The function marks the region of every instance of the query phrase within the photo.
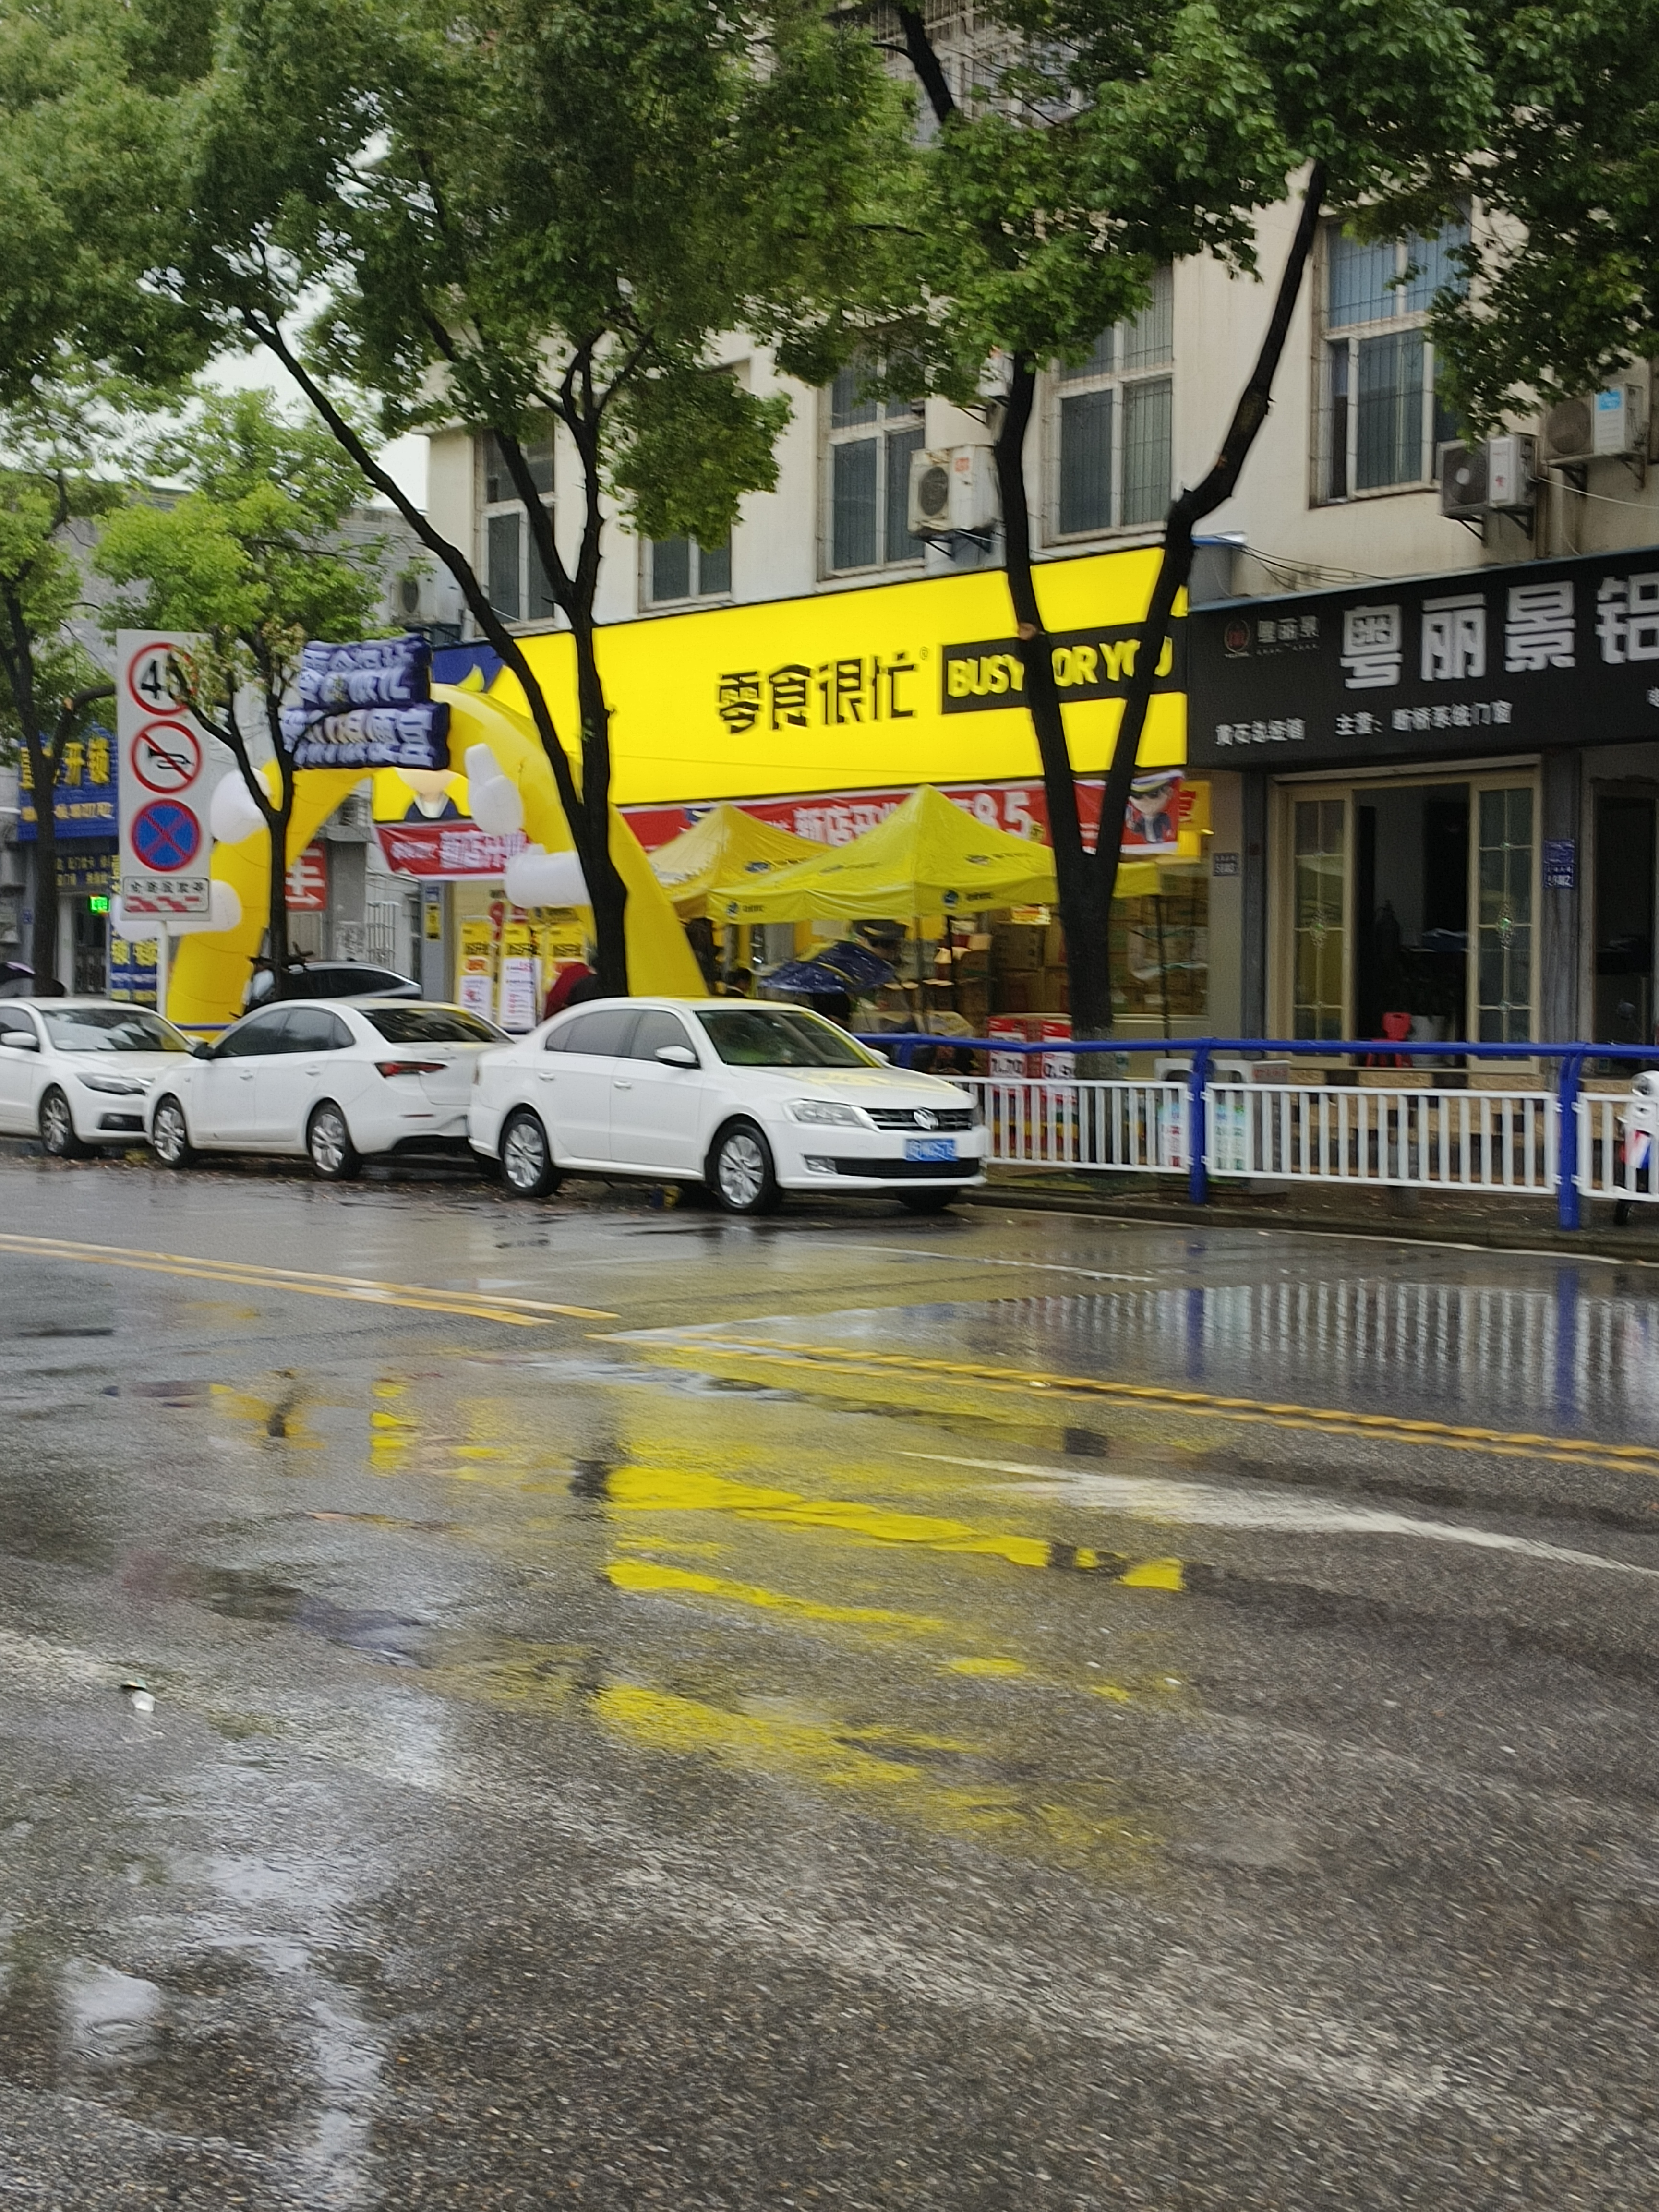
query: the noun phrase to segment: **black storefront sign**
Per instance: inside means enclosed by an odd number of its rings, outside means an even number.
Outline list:
[[[1109,625],[1051,633],[1053,667],[1063,703],[1125,696],[1133,672],[1141,638],[1139,625]],[[1017,639],[1007,637],[941,647],[941,712],[948,714],[996,710],[1024,704],[1024,668]],[[1155,693],[1181,689],[1183,678],[1185,620],[1176,621],[1165,642],[1152,686]]]
[[[1529,563],[1192,609],[1188,623],[1188,769],[1326,768],[1659,739],[1659,547]]]

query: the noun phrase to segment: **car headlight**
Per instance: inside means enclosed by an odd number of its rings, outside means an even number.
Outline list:
[[[791,1117],[800,1122],[818,1125],[864,1126],[864,1117],[859,1109],[842,1102],[811,1098],[788,1101],[786,1109]]]
[[[86,1088],[103,1094],[126,1097],[142,1097],[149,1086],[145,1081],[133,1077],[99,1072],[83,1072],[76,1070],[76,1079]]]

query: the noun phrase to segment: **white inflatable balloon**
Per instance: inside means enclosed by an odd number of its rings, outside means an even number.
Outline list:
[[[264,827],[264,818],[245,784],[239,770],[233,769],[216,785],[209,808],[210,825],[216,840],[227,844],[238,844]]]
[[[492,836],[506,836],[524,828],[524,806],[517,786],[498,775],[488,780],[469,781],[469,811],[478,827]]]
[[[549,854],[540,846],[531,846],[509,859],[505,872],[505,891],[510,902],[521,908],[587,906],[590,902],[587,887],[577,856],[573,851]]]

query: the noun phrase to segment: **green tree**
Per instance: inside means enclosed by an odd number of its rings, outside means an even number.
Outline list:
[[[0,757],[17,764],[33,801],[37,822],[30,957],[37,988],[49,990],[58,983],[58,849],[54,795],[70,745],[82,738],[97,702],[113,696],[114,684],[88,648],[80,628],[88,613],[71,526],[77,519],[97,516],[122,495],[118,487],[98,479],[88,470],[79,423],[53,422],[34,407],[0,411],[0,447],[11,459],[0,471]]]
[[[1651,0],[1625,7],[1580,3],[1558,11],[1493,3],[1472,10],[1472,22],[1494,87],[1493,123],[1477,159],[1442,162],[1432,181],[1435,198],[1462,195],[1476,210],[1471,242],[1462,257],[1468,285],[1439,299],[1431,322],[1447,395],[1471,430],[1489,431],[1507,416],[1529,417],[1539,404],[1591,391],[1632,361],[1659,356],[1659,7]],[[1419,208],[1402,199],[1389,213],[1415,222]]]
[[[1177,600],[1190,575],[1195,526],[1231,497],[1270,404],[1273,381],[1322,210],[1353,208],[1383,191],[1431,196],[1434,161],[1478,143],[1486,115],[1486,83],[1460,7],[1435,0],[1002,0],[1011,56],[964,107],[954,100],[918,11],[900,9],[907,51],[939,124],[928,153],[927,307],[917,334],[890,343],[887,373],[971,404],[988,357],[1001,366],[992,406],[1010,595],[1047,794],[1077,1034],[1110,1031],[1109,919],[1129,793],[1151,696]],[[1301,178],[1301,209],[1261,348],[1209,472],[1170,503],[1160,562],[1109,763],[1073,763],[1033,570],[1025,455],[1039,371],[1051,360],[1079,361],[1100,331],[1143,305],[1157,264],[1207,252],[1242,273],[1254,274],[1253,213],[1289,196]],[[1092,855],[1083,847],[1075,777],[1105,768],[1100,830]]]
[[[361,473],[330,433],[311,420],[289,421],[267,392],[203,393],[186,419],[154,442],[146,458],[157,477],[188,488],[174,502],[138,498],[108,519],[94,556],[96,568],[123,590],[108,618],[113,625],[197,632],[203,645],[175,674],[181,695],[203,726],[227,745],[269,837],[270,878],[266,945],[276,997],[286,994],[290,977],[286,882],[295,769],[281,720],[308,639],[349,640],[377,635],[382,544],[372,538],[345,545],[339,526],[366,489]]]
[[[27,404],[89,362],[153,390],[173,386],[200,362],[204,335],[161,289],[140,283],[140,273],[167,258],[177,235],[179,169],[173,155],[183,91],[208,65],[213,9],[203,0],[0,0],[0,402]]]
[[[609,989],[627,990],[623,888],[609,854],[611,735],[595,612],[607,520],[616,514],[645,534],[724,538],[744,492],[770,487],[787,402],[757,396],[717,367],[724,333],[775,344],[781,364],[818,381],[851,342],[845,310],[885,269],[887,179],[909,159],[904,112],[867,41],[825,0],[492,0],[464,14],[429,0],[232,0],[207,95],[190,110],[190,227],[169,273],[179,309],[282,359],[330,430],[459,583],[477,627],[521,684],[568,818],[592,904],[599,973]],[[335,403],[331,373],[380,395],[383,430],[444,422],[492,432],[528,518],[532,557],[574,642],[580,732],[568,746],[548,696],[464,549],[447,542],[377,465],[363,434]],[[574,517],[549,514],[526,449],[551,425],[576,482]],[[328,299],[305,343],[293,335],[296,313],[319,288]]]

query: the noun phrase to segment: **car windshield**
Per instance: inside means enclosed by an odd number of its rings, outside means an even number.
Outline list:
[[[802,1010],[751,1005],[701,1012],[699,1018],[722,1062],[733,1066],[768,1067],[862,1067],[884,1064],[845,1032],[826,1020]]]
[[[184,1036],[167,1023],[143,1009],[116,1005],[40,1008],[52,1044],[58,1050],[74,1052],[188,1052],[190,1044]]]
[[[489,1044],[507,1042],[506,1034],[483,1018],[463,1009],[412,1004],[396,1007],[364,1009],[367,1019],[386,1041],[400,1045],[446,1042]]]

